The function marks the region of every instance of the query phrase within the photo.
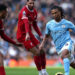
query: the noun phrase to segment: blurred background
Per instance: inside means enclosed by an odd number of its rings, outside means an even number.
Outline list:
[[[51,16],[50,12],[50,8],[54,5],[58,5],[62,7],[64,11],[65,17],[67,19],[71,21],[75,24],[75,0],[36,0],[35,5],[36,8],[38,12],[38,16],[37,18],[38,22],[37,22],[40,29],[43,35],[44,35],[45,31],[45,27],[47,22],[52,19]],[[32,53],[26,51],[24,47],[22,48],[18,48],[5,41],[3,41],[0,37],[0,52],[1,50],[4,55],[4,65],[7,66],[12,67],[23,66],[21,67],[30,66],[35,66],[33,59],[33,57]],[[4,21],[5,33],[11,38],[16,41],[17,41],[16,37],[17,27],[18,15],[22,7],[26,4],[26,0],[0,0],[0,4],[1,3],[7,4],[8,8],[8,16]],[[46,43],[45,47],[43,48],[47,51],[46,52],[47,66],[63,66],[63,62],[62,61],[58,56],[55,49],[53,41],[50,38]],[[72,32],[71,35],[71,36],[73,40],[75,45],[75,33]],[[39,37],[33,30],[34,35],[39,39]],[[75,56],[75,52],[73,52],[74,58]]]

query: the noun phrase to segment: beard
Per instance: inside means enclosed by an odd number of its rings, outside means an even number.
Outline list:
[[[30,10],[33,10],[35,8],[33,7],[28,6]]]

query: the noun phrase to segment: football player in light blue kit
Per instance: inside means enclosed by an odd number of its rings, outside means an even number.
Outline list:
[[[53,6],[51,10],[51,13],[54,18],[53,20],[49,21],[46,25],[46,30],[45,37],[44,37],[42,42],[40,46],[39,45],[39,49],[43,48],[45,44],[46,40],[49,35],[51,35],[52,38],[54,42],[56,49],[56,50],[58,54],[59,55],[60,55],[64,63],[64,66],[65,74],[59,74],[62,75],[70,75],[69,67],[72,66],[70,67],[75,68],[75,62],[74,58],[72,54],[72,52],[74,49],[74,45],[72,40],[71,39],[70,35],[70,31],[74,31],[75,33],[75,27],[73,23],[65,19],[64,18],[63,11],[61,7],[57,6]]]

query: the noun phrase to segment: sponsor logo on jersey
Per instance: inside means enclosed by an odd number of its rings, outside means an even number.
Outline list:
[[[68,43],[65,45],[68,46]]]

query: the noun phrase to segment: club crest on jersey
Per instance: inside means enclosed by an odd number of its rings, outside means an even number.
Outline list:
[[[23,13],[24,17],[26,14],[26,12],[24,10]]]
[[[65,25],[62,25],[62,28],[65,28]]]
[[[28,19],[26,16],[26,12],[24,10],[23,13],[22,19]]]

